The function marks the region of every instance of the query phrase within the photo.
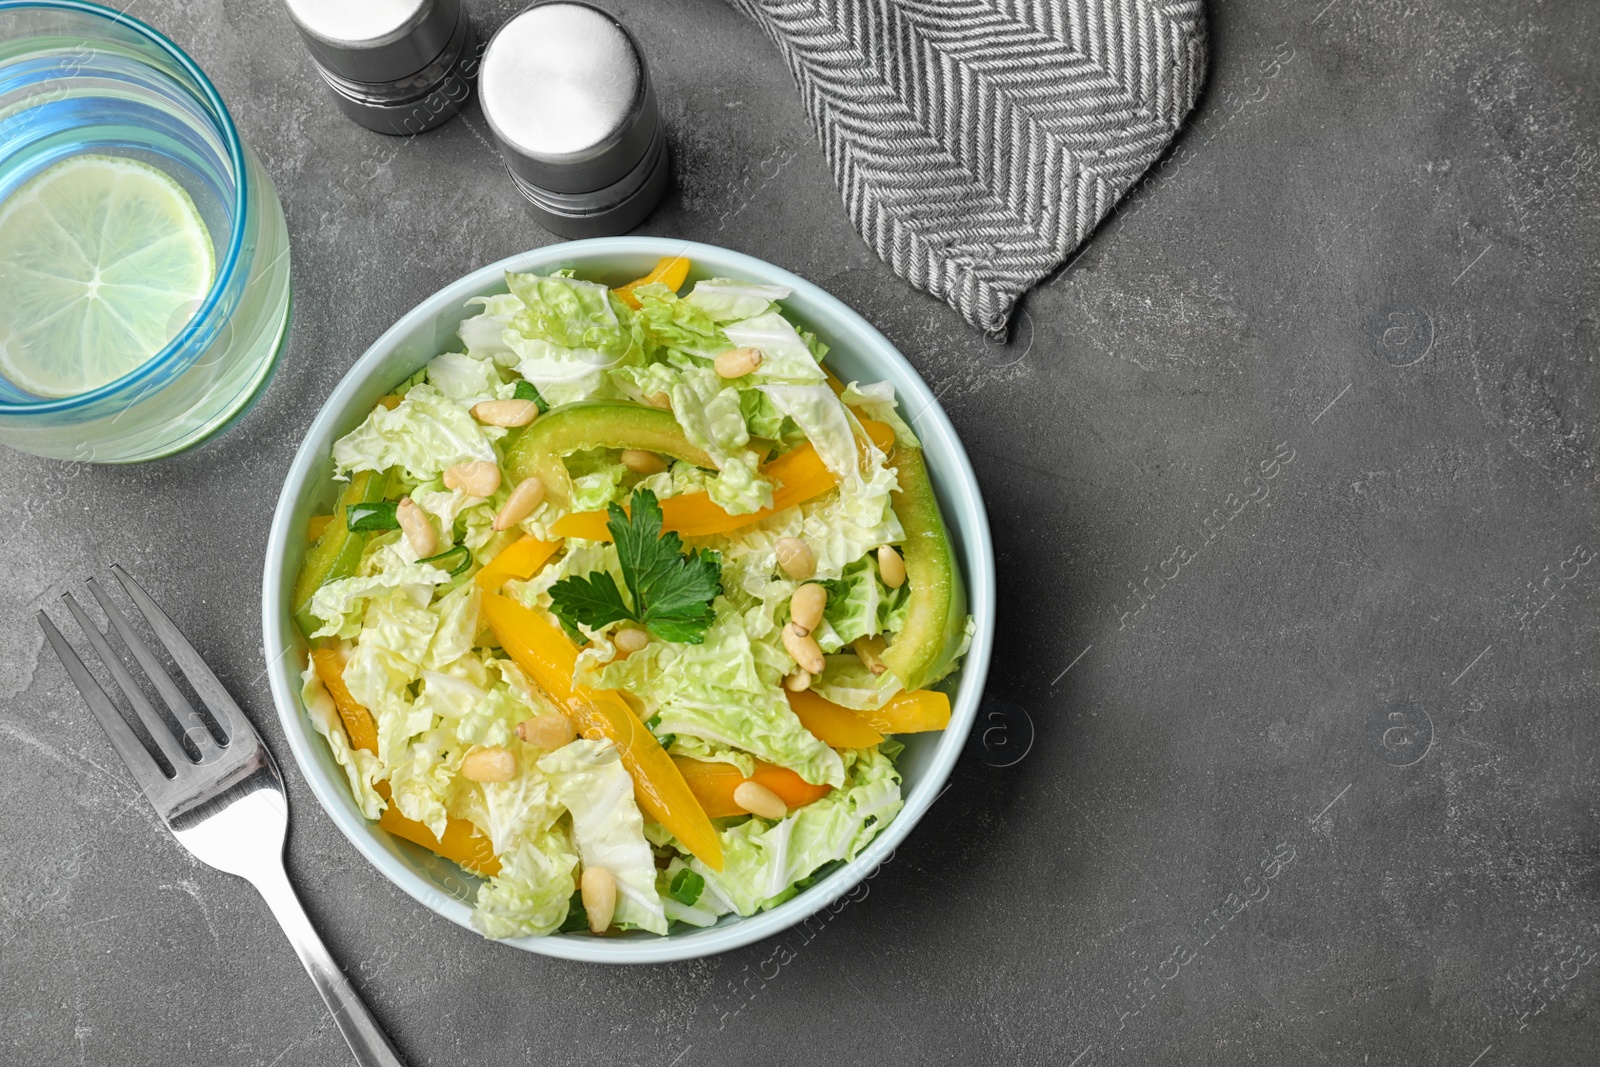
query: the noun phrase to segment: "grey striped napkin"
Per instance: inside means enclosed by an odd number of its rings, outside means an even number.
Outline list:
[[[782,51],[809,111],[853,224],[875,251],[912,284],[945,300],[977,328],[1002,337],[1017,298],[1066,259],[1148,167],[1158,159],[1197,97],[1206,67],[1206,27],[1202,0],[728,0],[759,23]]]

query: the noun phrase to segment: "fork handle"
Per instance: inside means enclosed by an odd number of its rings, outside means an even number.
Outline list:
[[[264,870],[253,872],[250,880],[268,904],[327,1006],[360,1067],[405,1067],[387,1036],[361,1000],[343,972],[334,961],[314,928],[281,864],[270,864]]]

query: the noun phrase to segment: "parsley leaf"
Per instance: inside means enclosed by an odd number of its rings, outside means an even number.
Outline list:
[[[625,584],[631,596],[631,608],[609,573],[599,571],[564,579],[550,587],[554,612],[571,636],[580,624],[595,629],[623,619],[638,622],[661,640],[699,644],[715,617],[711,602],[720,592],[721,564],[718,554],[705,549],[686,552],[677,532],[662,533],[662,511],[654,492],[642,488],[633,492],[630,514],[614,503],[610,505],[608,527],[614,539]]]
[[[588,931],[588,920],[586,910],[583,905],[581,892],[574,892],[569,902],[569,910],[566,918],[558,929],[562,933]]]
[[[653,491],[640,489],[633,492],[630,516],[614,503],[609,506],[608,526],[616,545],[625,582],[633,596],[636,621],[664,640],[700,644],[714,617],[711,602],[720,591],[721,563],[716,553],[701,549],[684,554],[682,540],[676,532],[661,533],[663,514]]]
[[[633,612],[626,604],[611,574],[604,571],[594,571],[586,577],[572,576],[556,583],[550,587],[553,611],[567,633],[575,642],[582,643],[586,640],[577,628],[578,621],[594,630],[617,621],[636,619]]]
[[[848,596],[851,590],[850,583],[840,579],[809,579],[813,583],[822,585],[827,591],[829,603],[842,600]]]
[[[524,379],[516,382],[514,389],[513,399],[533,401],[541,415],[549,411],[550,406],[533,383]]]

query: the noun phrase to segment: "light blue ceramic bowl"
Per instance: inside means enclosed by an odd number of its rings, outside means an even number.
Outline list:
[[[977,630],[962,669],[942,685],[953,695],[953,721],[944,733],[911,735],[900,761],[907,801],[902,812],[853,862],[839,866],[783,905],[750,918],[726,917],[717,926],[660,937],[646,934],[601,938],[576,934],[510,940],[513,946],[562,958],[609,963],[661,962],[709,955],[772,936],[839,900],[896,850],[941,791],[972,727],[989,665],[994,626],[994,561],[985,509],[966,454],[943,410],[913,368],[877,330],[831,295],[798,276],[743,254],[696,243],[649,237],[621,237],[546,246],[487,266],[444,287],[403,317],[368,349],[321,408],[293,462],[279,499],[267,549],[263,586],[263,634],[273,696],[292,751],[318,800],[346,837],[379,870],[422,904],[467,928],[478,880],[417,846],[390,836],[362,817],[323,739],[312,729],[297,694],[307,646],[290,620],[290,592],[306,546],[304,534],[309,516],[328,511],[333,498],[330,452],[333,441],[357,425],[380,397],[440,352],[459,348],[454,331],[471,310],[464,305],[470,297],[505,292],[503,273],[573,268],[583,277],[618,284],[643,274],[663,255],[687,255],[693,263],[691,278],[719,276],[787,286],[795,293],[784,305],[831,347],[827,362],[843,380],[892,381],[909,421],[923,442],[937,492],[959,557]]]

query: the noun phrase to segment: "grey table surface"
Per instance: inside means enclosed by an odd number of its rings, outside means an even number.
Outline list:
[[[758,32],[714,0],[610,2],[644,40],[662,89],[677,183],[644,231],[721,243],[796,270],[837,294],[883,329],[933,385],[970,450],[995,530],[1001,615],[982,744],[958,766],[950,789],[860,899],[815,929],[692,963],[617,970],[560,962],[488,943],[429,914],[358,858],[290,765],[290,870],[322,932],[411,1063],[1052,1063],[1592,1064],[1600,1037],[1600,853],[1596,783],[1597,430],[1600,269],[1600,9],[1591,3],[1362,0],[1212,3],[1213,74],[1200,110],[1155,178],[1107,221],[1081,258],[1027,299],[1012,344],[992,345],[890,275],[849,228],[787,73]],[[131,11],[169,33],[210,71],[279,188],[292,230],[297,319],[276,380],[246,421],[216,443],[164,462],[113,470],[0,454],[10,543],[0,564],[0,1061],[19,1064],[347,1064],[345,1047],[269,915],[248,886],[196,864],[159,826],[42,641],[31,614],[117,560],[133,569],[178,618],[287,760],[262,673],[257,588],[270,511],[300,434],[341,375],[387,324],[450,278],[552,238],[533,224],[496,161],[479,111],[410,141],[370,135],[338,115],[276,3],[136,0]],[[478,0],[469,9],[489,29],[519,2]]]

